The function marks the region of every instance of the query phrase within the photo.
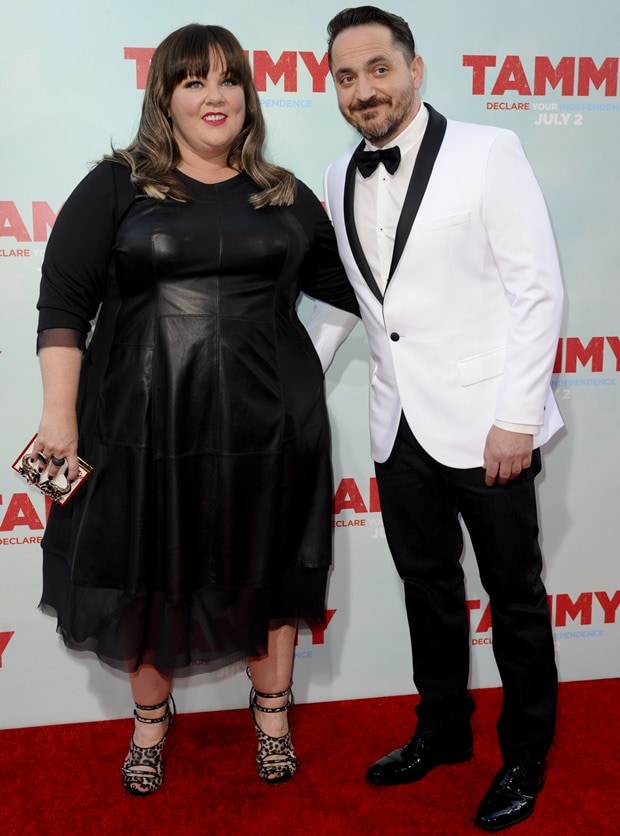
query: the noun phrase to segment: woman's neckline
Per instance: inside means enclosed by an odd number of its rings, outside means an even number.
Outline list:
[[[178,176],[198,185],[210,187],[215,186],[221,186],[235,181],[244,174],[242,172],[236,172],[229,177],[224,179],[211,182],[204,181],[190,175],[182,171],[178,168],[174,168],[174,173]]]

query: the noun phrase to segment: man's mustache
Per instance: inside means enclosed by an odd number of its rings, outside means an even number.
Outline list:
[[[382,104],[389,104],[388,100],[374,96],[366,100],[359,102],[351,107],[350,110],[353,112],[362,112],[366,110],[372,109]]]

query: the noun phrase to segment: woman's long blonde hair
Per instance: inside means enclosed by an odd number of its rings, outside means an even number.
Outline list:
[[[291,205],[295,196],[295,178],[291,172],[266,161],[263,155],[266,128],[249,62],[237,38],[225,28],[213,25],[189,24],[168,35],[154,52],[149,70],[138,131],[133,141],[124,149],[115,149],[106,158],[126,164],[131,170],[132,182],[151,197],[162,199],[169,197],[181,200],[188,199],[179,181],[172,173],[182,159],[168,119],[168,114],[172,93],[179,83],[188,77],[207,77],[212,60],[217,59],[230,75],[242,85],[245,97],[246,116],[243,128],[231,147],[228,156],[228,165],[247,174],[260,189],[250,200],[256,208],[271,205]]]

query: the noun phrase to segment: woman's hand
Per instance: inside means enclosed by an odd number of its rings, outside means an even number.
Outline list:
[[[33,449],[33,455],[39,455],[40,471],[48,469],[50,479],[54,479],[66,461],[68,464],[67,477],[70,482],[74,481],[78,475],[78,433],[75,409],[60,411],[45,408],[43,414]]]

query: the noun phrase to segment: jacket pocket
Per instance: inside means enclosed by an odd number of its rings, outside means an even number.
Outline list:
[[[472,214],[468,211],[453,214],[435,219],[431,221],[420,223],[416,225],[417,231],[423,234],[438,231],[459,225],[469,223]]]
[[[504,372],[506,353],[506,346],[487,352],[463,359],[457,362],[457,368],[460,382],[462,386],[467,386],[502,375]]]

